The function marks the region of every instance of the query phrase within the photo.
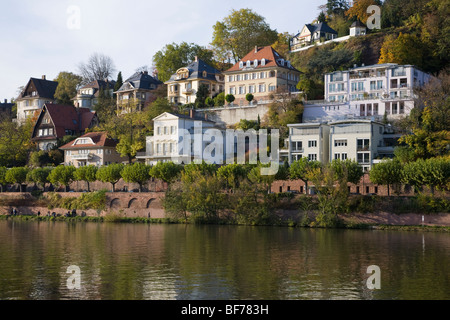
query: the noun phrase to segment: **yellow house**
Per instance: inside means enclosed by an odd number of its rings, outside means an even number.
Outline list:
[[[209,89],[209,96],[211,98],[224,91],[224,77],[220,71],[210,66],[196,56],[195,61],[185,67],[179,69],[176,73],[172,75],[170,79],[166,82],[168,90],[168,100],[173,103],[178,104],[183,104],[194,103],[196,99],[196,95],[200,86],[203,84]]]
[[[235,98],[234,104],[241,105],[248,104],[246,97],[249,93],[253,95],[256,102],[269,100],[271,95],[280,92],[292,92],[296,91],[296,86],[299,80],[300,72],[292,66],[290,62],[283,57],[269,45],[265,47],[256,47],[230,69],[224,72],[225,78],[225,95],[232,94]]]

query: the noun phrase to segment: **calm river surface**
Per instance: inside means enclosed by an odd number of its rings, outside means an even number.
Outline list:
[[[431,233],[388,231],[290,229],[274,227],[203,226],[94,223],[40,222],[13,221],[0,221],[0,299],[53,300],[169,300],[173,299],[190,300],[318,300],[341,299],[378,300],[397,299],[450,300],[450,235],[445,233]],[[374,265],[380,268],[380,290],[367,289],[368,267]],[[66,282],[72,275],[66,272],[69,266],[78,266],[80,271],[80,289],[69,290]]]

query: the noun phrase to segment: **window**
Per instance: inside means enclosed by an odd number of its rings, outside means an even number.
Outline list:
[[[102,155],[103,154],[103,150],[102,149],[98,149],[97,152],[97,154]]]
[[[302,151],[303,149],[302,145],[302,141],[291,142],[291,147],[292,151]]]
[[[175,134],[176,128],[175,126],[171,126],[171,133],[172,135]]]
[[[256,58],[254,61],[254,67],[256,68],[258,65],[258,61]]]
[[[357,156],[357,162],[361,164],[364,163],[364,164],[369,163],[370,163],[370,153],[358,153]]]
[[[256,91],[255,85],[250,85],[249,87],[249,91],[247,92],[251,93],[255,93]]]
[[[370,140],[368,139],[357,139],[357,151],[368,151],[370,147]]]
[[[317,161],[317,154],[309,154],[308,156],[308,160],[311,161]]]
[[[243,61],[240,61],[239,63],[239,67],[241,70],[244,66],[244,65]]]
[[[203,71],[203,77],[206,78],[207,76],[207,72],[205,71]]]
[[[264,79],[266,77],[266,73],[265,72],[261,72],[260,75],[260,79]]]
[[[244,86],[240,86],[239,89],[239,94],[245,94],[245,87]]]
[[[233,76],[229,76],[228,79],[229,82],[233,82]]]
[[[311,148],[316,148],[317,146],[317,140],[311,140],[309,141],[308,142],[308,147]]]
[[[261,65],[264,66],[266,65],[266,59],[263,58],[261,61]]]
[[[346,147],[348,145],[348,141],[345,139],[343,140],[335,140],[335,147]]]
[[[249,74],[245,74],[244,76],[244,80],[249,80]]]
[[[347,160],[348,158],[348,157],[347,153],[342,153],[341,158],[343,160]]]
[[[43,136],[43,131],[44,130],[40,129],[39,130],[38,136]]]
[[[69,150],[66,151],[66,156],[70,156],[71,155],[71,151]]]
[[[157,135],[161,135],[161,127],[157,127]]]
[[[276,86],[274,85],[269,85],[269,92],[273,92],[276,91]]]
[[[337,160],[341,159],[341,157],[340,153],[336,153],[334,157],[335,160]]]
[[[265,92],[266,90],[266,85],[264,84],[260,84],[259,87],[259,92]]]
[[[236,91],[235,88],[236,87],[230,87],[229,91],[229,95],[230,94],[234,95]]]

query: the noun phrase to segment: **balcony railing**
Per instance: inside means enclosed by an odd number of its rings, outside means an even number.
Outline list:
[[[90,154],[84,154],[72,155],[72,159],[75,160],[91,160],[93,158],[93,154],[89,153]]]

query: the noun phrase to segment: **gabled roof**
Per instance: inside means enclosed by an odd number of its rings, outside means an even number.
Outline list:
[[[33,132],[33,136],[35,136],[35,132],[44,114],[45,114],[47,111],[53,123],[55,129],[55,133],[57,138],[61,138],[66,135],[66,130],[71,130],[77,132],[81,132],[90,127],[93,120],[96,116],[96,113],[91,111],[89,108],[77,108],[73,106],[66,105],[50,104],[45,104],[41,110]]]
[[[239,67],[241,61],[245,63],[250,60],[253,64],[253,61],[258,60],[258,65],[255,69],[257,70],[272,67],[280,67],[288,69],[294,71],[300,72],[286,61],[279,53],[270,46],[263,47],[256,47],[251,51],[232,67],[224,73],[245,70]],[[265,58],[265,65],[262,65],[261,62]]]
[[[50,99],[54,100],[54,95],[58,85],[58,82],[54,81],[50,81],[45,79],[31,78],[30,78],[29,82],[19,96],[19,99],[25,97],[26,95],[27,89],[28,89],[30,85],[34,85],[35,88],[37,93],[37,97]]]
[[[107,137],[107,133],[105,132],[92,132],[83,135],[80,137],[66,144],[59,148],[63,150],[70,149],[92,148],[105,147],[116,147],[117,143],[116,141],[112,139]],[[92,140],[93,144],[78,144],[74,145],[75,142],[80,139],[86,139],[84,138],[88,138]]]
[[[305,27],[309,30],[310,34],[312,34],[316,32],[330,33],[338,35],[336,34],[338,34],[335,30],[328,26],[328,24],[324,22],[316,24],[305,24]],[[294,38],[300,36],[301,32],[294,36]]]
[[[356,27],[364,27],[364,28],[367,26],[360,21],[361,20],[356,20],[351,26],[351,28]]]
[[[152,84],[156,86],[157,86],[163,83],[159,80],[149,75],[148,72],[137,72],[129,78],[124,82],[122,86],[117,92],[129,90],[129,85],[130,85],[135,89],[152,90],[151,86]]]
[[[200,59],[196,58],[197,59],[184,68],[188,69],[189,73],[189,78],[177,79],[177,73],[173,74],[170,79],[165,83],[180,80],[186,80],[201,79],[216,80],[216,75],[222,74],[221,73],[221,72]],[[204,71],[205,72],[205,70],[207,74],[206,78],[202,76]]]

